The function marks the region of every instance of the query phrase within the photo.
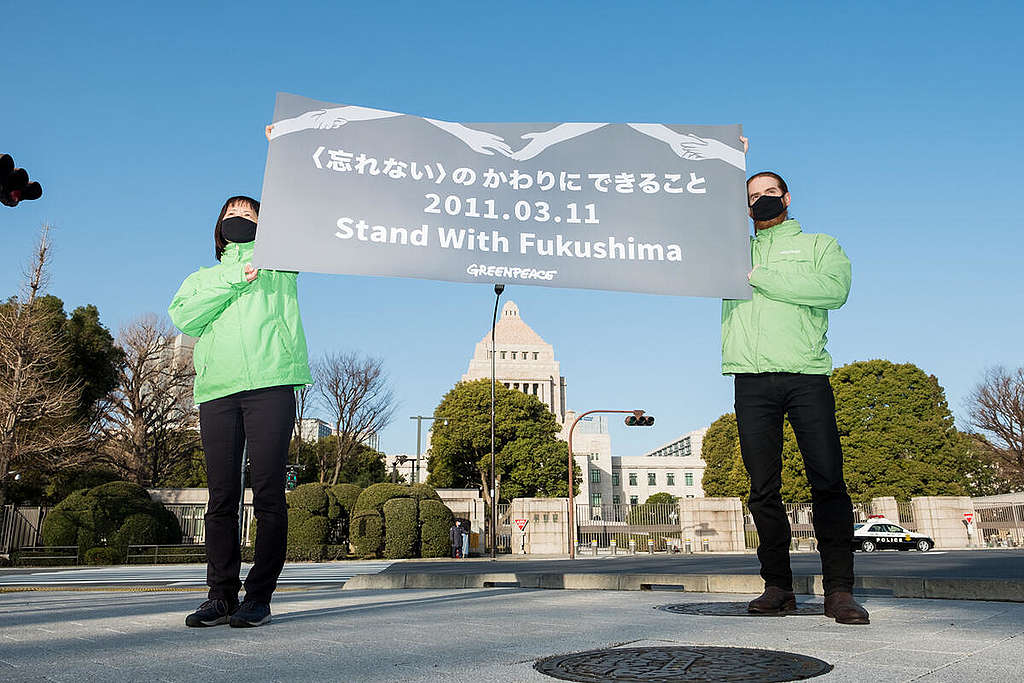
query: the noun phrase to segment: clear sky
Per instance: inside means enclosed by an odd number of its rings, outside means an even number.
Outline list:
[[[44,184],[44,198],[13,209],[0,206],[0,294],[13,293],[41,221],[57,225],[52,290],[70,309],[92,302],[111,331],[147,312],[163,313],[184,276],[212,260],[212,227],[221,204],[229,194],[260,195],[267,143],[263,134],[277,91],[457,121],[585,121],[743,124],[752,144],[747,170],[777,169],[789,182],[793,214],[807,231],[834,234],[853,261],[854,282],[848,304],[833,314],[829,346],[837,364],[873,358],[915,363],[940,379],[961,427],[965,397],[989,365],[1024,365],[1020,252],[1022,196],[1019,172],[1024,104],[1020,32],[1022,3],[888,3],[582,2],[452,3],[448,2],[250,3],[20,3],[0,27],[5,60],[0,112],[0,147]],[[634,456],[731,411],[731,381],[720,375],[720,303],[714,300],[515,286],[505,289],[528,323],[554,346],[567,380],[570,409],[642,407],[659,418],[654,429],[613,428],[613,453]],[[395,421],[381,436],[386,452],[415,451],[415,414],[428,414],[466,369],[475,344],[489,329],[493,295],[489,285],[307,274],[300,277],[300,300],[311,353],[352,348],[383,357],[402,405]]]

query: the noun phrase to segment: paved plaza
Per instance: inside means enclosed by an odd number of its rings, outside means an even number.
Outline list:
[[[194,589],[32,591],[0,593],[0,680],[23,681],[292,681],[553,681],[532,668],[539,658],[599,648],[654,646],[728,646],[778,650],[816,657],[835,667],[821,681],[1015,681],[1024,679],[1024,603],[863,598],[873,620],[869,626],[841,626],[822,616],[754,617],[688,615],[653,609],[661,604],[736,603],[752,596],[651,591],[586,591],[513,589],[360,591],[331,587],[286,588],[274,598],[274,623],[258,629],[185,629],[182,618],[205,597]],[[822,598],[805,596],[802,603],[818,604]]]

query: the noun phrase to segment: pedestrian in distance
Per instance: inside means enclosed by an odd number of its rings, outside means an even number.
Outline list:
[[[454,558],[459,558],[463,557],[463,543],[464,531],[459,520],[455,520],[449,532],[450,541],[452,556]]]
[[[851,287],[851,262],[832,236],[803,233],[800,223],[787,215],[792,199],[785,180],[774,172],[760,172],[747,181],[748,212],[754,223],[755,236],[751,240],[752,269],[748,275],[752,299],[722,301],[722,373],[734,375],[736,417],[742,459],[752,482],[748,504],[759,535],[758,556],[765,585],[764,593],[747,605],[751,613],[784,613],[796,610],[789,553],[791,529],[781,495],[783,420],[787,416],[795,433],[811,489],[814,528],[822,564],[825,614],[844,624],[869,624],[869,613],[853,599],[853,512],[843,475],[843,457],[836,423],[834,395],[829,380],[833,361],[825,348],[829,312],[845,304]]]
[[[187,626],[198,627],[229,623],[234,627],[256,627],[270,622],[270,602],[285,560],[288,518],[285,494],[288,449],[294,425],[296,387],[312,383],[306,343],[297,300],[297,273],[256,269],[251,264],[258,221],[259,201],[241,195],[227,199],[214,226],[215,266],[200,269],[186,278],[171,302],[168,315],[183,333],[197,338],[192,356],[195,369],[194,400],[199,407],[201,438],[206,460],[209,500],[205,517],[208,599],[186,618]],[[241,484],[243,449],[248,453],[256,526],[254,562],[245,580],[245,600],[239,605],[240,575],[239,503],[243,492]]]

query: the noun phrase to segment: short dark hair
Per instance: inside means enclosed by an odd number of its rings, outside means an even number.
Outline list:
[[[248,205],[258,216],[260,207],[260,202],[248,196],[233,196],[226,200],[220,211],[218,218],[215,225],[214,237],[215,243],[215,257],[219,262],[228,243],[223,237],[222,228],[222,223],[226,212],[231,205],[238,203],[243,203]]]
[[[776,180],[783,193],[784,194],[788,193],[788,186],[782,177],[775,172],[767,171],[762,171],[750,176],[746,182],[748,187],[751,181],[759,177],[770,177]]]

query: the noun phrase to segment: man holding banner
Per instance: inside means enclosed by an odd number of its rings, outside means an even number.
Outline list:
[[[826,615],[844,624],[869,624],[868,612],[853,600],[852,504],[843,479],[843,459],[836,423],[834,397],[828,376],[832,370],[832,360],[825,348],[829,309],[839,309],[847,300],[851,282],[851,264],[834,237],[802,233],[800,223],[787,217],[791,196],[784,180],[773,172],[756,173],[747,182],[748,207],[756,233],[751,245],[753,267],[748,276],[754,294],[751,300],[724,300],[722,316],[722,373],[734,375],[736,414],[742,458],[751,480],[749,504],[759,535],[758,556],[766,586],[763,594],[748,604],[751,613],[784,613],[796,610],[789,556],[791,530],[781,496],[783,418],[787,415],[798,441],[812,493],[813,519],[822,565]]]

